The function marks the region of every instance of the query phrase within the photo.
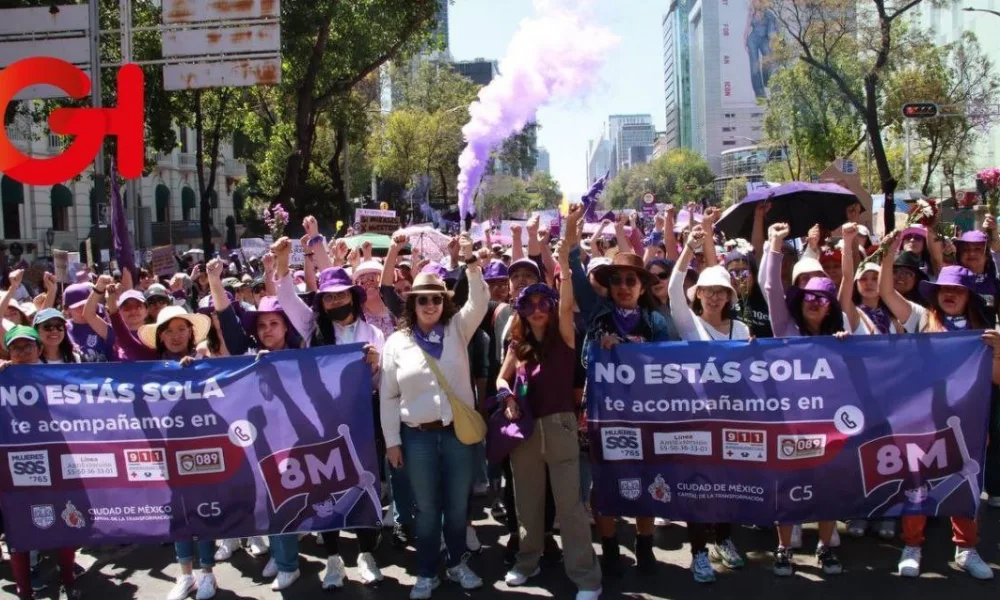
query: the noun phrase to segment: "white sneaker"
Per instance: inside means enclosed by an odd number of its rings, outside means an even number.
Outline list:
[[[413,587],[409,596],[410,600],[427,600],[431,598],[433,590],[435,590],[441,583],[439,578],[435,576],[434,578],[418,577]]]
[[[473,590],[482,587],[483,583],[482,579],[475,574],[467,564],[468,555],[465,555],[459,564],[446,570],[446,577],[453,582],[459,583],[464,590]]]
[[[216,594],[217,589],[215,576],[212,572],[203,574],[198,583],[198,588],[195,596],[196,600],[211,600]]]
[[[707,551],[699,551],[692,559],[690,569],[696,582],[699,583],[710,583],[716,581],[716,576],[710,562],[709,556]]]
[[[279,572],[275,580],[271,586],[272,591],[281,591],[286,589],[292,585],[300,576],[300,572],[297,568],[294,572]]]
[[[468,525],[466,535],[466,545],[468,551],[475,554],[480,552],[482,550],[482,546],[477,536],[476,530],[472,525]]]
[[[188,597],[191,592],[195,589],[196,585],[193,575],[180,575],[176,580],[175,585],[167,595],[167,600],[183,600]]]
[[[251,556],[258,557],[269,553],[269,547],[263,537],[259,536],[254,536],[248,539],[248,551]]]
[[[602,592],[602,588],[598,588],[600,589],[589,591],[578,591],[576,596],[576,600],[598,600]]]
[[[990,566],[985,563],[979,555],[975,548],[956,548],[955,560],[959,567],[969,573],[972,577],[982,580],[993,580],[994,574]]]
[[[529,578],[537,576],[540,572],[540,568],[536,568],[531,574],[524,574],[513,569],[507,572],[504,578],[504,583],[510,587],[517,587],[525,584]]]
[[[731,539],[727,539],[722,543],[709,546],[710,558],[717,560],[730,569],[738,569],[744,566],[744,561]]]
[[[900,576],[907,577],[918,577],[920,574],[920,565],[922,554],[921,546],[905,546],[898,564],[898,571]]]
[[[654,520],[654,526],[659,527],[665,527],[671,525],[671,520],[659,517],[655,517]]]
[[[988,506],[994,508],[1000,508],[1000,496],[989,496],[987,502]]]
[[[266,579],[270,579],[276,577],[279,573],[277,564],[273,557],[268,560],[262,572],[262,577]]]
[[[361,552],[358,557],[358,571],[363,584],[370,585],[379,582],[383,580],[383,576],[373,555],[367,552]]]
[[[326,590],[343,587],[346,574],[345,565],[343,559],[338,555],[327,557],[327,566],[322,581],[322,589]]]
[[[215,562],[223,562],[227,561],[231,558],[234,551],[240,547],[238,539],[225,539],[227,540],[222,540],[218,548],[215,553],[214,558]]]
[[[793,526],[791,533],[789,546],[787,547],[790,549],[800,549],[802,546],[802,526],[799,524]]]

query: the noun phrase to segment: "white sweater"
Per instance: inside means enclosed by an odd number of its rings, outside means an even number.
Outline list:
[[[381,424],[387,447],[401,445],[400,426],[415,426],[440,420],[445,424],[453,422],[453,415],[446,393],[439,385],[422,352],[408,331],[396,331],[386,340],[381,356],[381,369],[380,402]],[[468,343],[488,311],[489,292],[480,268],[467,270],[469,286],[469,299],[445,328],[442,356],[438,361],[440,370],[454,394],[469,406],[475,407],[468,356]]]

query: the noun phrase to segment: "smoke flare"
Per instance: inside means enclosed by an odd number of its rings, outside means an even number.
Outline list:
[[[458,178],[459,208],[464,223],[466,214],[474,213],[473,197],[488,162],[491,151],[535,119],[538,109],[551,101],[572,99],[584,95],[596,82],[607,54],[620,40],[607,29],[596,23],[588,23],[580,0],[534,0],[535,16],[522,20],[508,47],[506,55],[500,62],[500,75],[478,93],[478,99],[469,107],[471,119],[462,130],[467,144],[459,158],[460,173]]]

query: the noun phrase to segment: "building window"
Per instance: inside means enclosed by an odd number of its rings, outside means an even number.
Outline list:
[[[734,131],[735,128],[733,127],[722,127],[722,131],[725,132],[730,132]]]
[[[193,190],[187,186],[182,189],[182,210],[183,220],[188,221],[195,220],[195,212],[197,205],[195,194]]]
[[[52,228],[56,231],[70,231],[69,209],[73,204],[73,199],[72,192],[65,185],[57,185],[52,187],[50,194],[52,217]]]
[[[722,145],[727,146],[735,146],[737,141],[733,140],[726,140],[722,142]]]
[[[20,221],[20,213],[19,209],[24,201],[24,185],[7,176],[3,176],[0,180],[0,204],[2,204],[2,211],[4,226],[4,238],[8,240],[21,238]]]
[[[170,202],[171,196],[169,188],[165,184],[160,184],[156,186],[155,195],[156,222],[167,222],[170,218]]]
[[[232,197],[234,214],[236,224],[243,224],[244,220],[243,216],[244,204],[244,199],[242,193],[238,190],[234,192]]]

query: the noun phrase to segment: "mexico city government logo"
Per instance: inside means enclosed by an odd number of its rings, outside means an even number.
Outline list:
[[[117,137],[117,163],[120,175],[127,179],[141,176],[144,164],[145,149],[144,128],[144,76],[140,66],[129,64],[122,67],[117,74],[117,106],[113,108],[58,108],[50,114],[49,125],[53,133],[75,137],[62,154],[46,159],[30,157],[20,152],[7,137],[5,129],[0,128],[0,171],[17,181],[30,185],[52,185],[69,180],[83,172],[101,150],[105,136]],[[25,88],[37,85],[54,85],[73,99],[83,99],[91,93],[91,82],[86,73],[70,63],[53,57],[32,57],[17,61],[0,71],[0,114],[4,114],[16,95]]]

